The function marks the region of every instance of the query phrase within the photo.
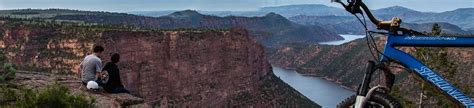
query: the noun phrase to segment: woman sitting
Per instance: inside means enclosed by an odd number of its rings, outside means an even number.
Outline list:
[[[122,84],[120,77],[120,73],[117,65],[115,64],[118,63],[120,59],[120,55],[116,53],[114,53],[111,57],[111,62],[109,62],[104,66],[103,71],[104,72],[106,71],[108,74],[108,79],[104,85],[103,86],[103,87],[106,92],[113,93],[129,93],[129,91],[125,89],[123,85]]]

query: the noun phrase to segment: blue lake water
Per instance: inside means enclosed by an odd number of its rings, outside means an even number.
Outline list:
[[[285,69],[275,66],[273,66],[273,73],[282,80],[301,93],[307,97],[311,100],[320,105],[324,108],[335,108],[337,104],[346,98],[356,93],[352,91],[344,88],[343,88],[336,83],[325,80],[321,78],[316,77],[304,76],[300,74],[293,70],[289,70]]]
[[[364,35],[347,35],[341,34],[339,35],[345,39],[343,40],[333,41],[321,42],[318,44],[329,45],[339,45],[352,41],[358,39],[363,38],[366,36]]]

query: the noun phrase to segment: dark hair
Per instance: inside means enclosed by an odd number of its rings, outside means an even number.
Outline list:
[[[111,57],[111,62],[115,63],[119,62],[120,58],[120,55],[118,53],[114,53]]]
[[[104,51],[104,48],[101,46],[95,46],[93,50],[94,53],[99,53]]]

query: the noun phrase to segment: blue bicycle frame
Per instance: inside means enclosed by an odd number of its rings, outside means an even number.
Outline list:
[[[438,73],[432,70],[418,60],[414,57],[398,49],[393,48],[399,46],[408,46],[431,47],[474,47],[474,38],[462,37],[454,37],[432,36],[411,36],[401,35],[389,34],[383,53],[386,57],[382,56],[381,57],[380,61],[384,62],[385,61],[389,61],[389,58],[395,60],[399,62],[404,66],[412,70],[424,80],[434,85],[444,93],[448,96],[460,103],[469,108],[474,108],[474,103],[469,96],[467,96],[458,89],[451,84]]]

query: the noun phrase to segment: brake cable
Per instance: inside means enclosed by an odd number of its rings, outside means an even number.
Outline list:
[[[362,22],[363,21],[359,18],[360,17],[356,15],[358,14],[353,14],[363,26],[364,27],[364,31],[367,45],[369,48],[370,53],[374,59],[375,61],[377,58],[373,52],[372,49],[368,36],[367,31],[368,30],[367,27],[366,23]],[[362,15],[364,18],[365,21],[365,18],[363,14]]]
[[[389,59],[391,58],[387,56],[381,52],[378,48],[378,46],[377,46],[373,36],[372,35],[368,30],[368,27],[367,26],[365,17],[363,13],[359,13],[362,15],[363,20],[359,19],[361,18],[355,14],[353,14],[364,27],[364,32],[366,36],[367,46],[368,44],[369,50],[371,54],[374,58],[374,60],[378,60],[376,59],[379,58],[379,54],[387,58],[388,59]],[[376,51],[377,55],[377,56],[372,52],[372,48]],[[370,41],[369,39],[370,37]]]
[[[379,50],[376,42],[372,34],[372,33],[369,32],[366,21],[365,17],[363,13],[359,13],[362,15],[363,20],[359,19],[361,18],[355,14],[353,14],[363,26],[364,28],[364,32],[366,36],[365,35],[367,45],[372,56],[376,62],[378,62],[380,61],[377,61],[377,57],[378,59],[380,54],[381,55],[385,57],[390,60],[390,58],[384,54]],[[372,48],[376,51],[377,55],[377,56],[373,53]],[[377,83],[381,84],[382,79],[377,80],[380,81]],[[379,76],[379,78],[383,77],[381,75],[383,74],[378,74]],[[369,39],[370,37],[370,41]],[[406,71],[406,68],[405,69]]]

